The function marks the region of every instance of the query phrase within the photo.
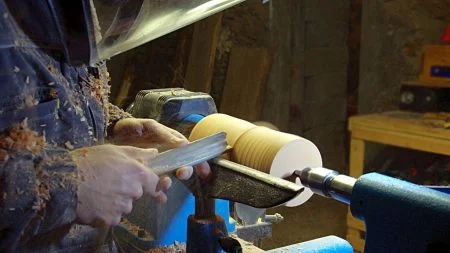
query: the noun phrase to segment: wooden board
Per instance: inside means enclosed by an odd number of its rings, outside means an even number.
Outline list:
[[[363,239],[361,234],[362,232],[358,230],[350,228],[348,228],[347,231],[347,239],[349,243],[353,246],[355,252],[363,252],[365,243],[364,239]]]
[[[220,109],[221,112],[227,114],[249,121],[255,121],[260,119],[263,98],[271,63],[270,58],[270,54],[266,48],[233,47],[231,52],[229,64]]]
[[[393,111],[395,112],[390,112],[366,115],[351,117],[349,120],[349,130],[352,131],[356,128],[371,129],[377,129],[414,135],[423,137],[427,137],[446,140],[450,140],[450,129],[446,129],[443,127],[437,127],[428,120],[424,118],[424,114],[407,112]]]
[[[302,136],[306,127],[305,126],[303,111],[305,103],[305,65],[306,67],[305,58],[305,51],[306,41],[305,37],[307,25],[304,20],[306,10],[306,5],[305,1],[291,0],[289,4],[291,8],[291,33],[292,61],[290,77],[289,118],[287,132]]]
[[[198,22],[194,26],[194,31],[191,44],[191,49],[188,63],[186,73],[184,87],[185,88],[192,91],[199,91],[209,93],[211,89],[211,82],[214,71],[215,54],[222,21],[222,13],[218,13]]]
[[[357,178],[361,176],[362,175],[364,171],[365,145],[364,141],[357,139],[352,136],[352,138],[350,142],[350,166],[349,170],[350,172],[350,176]]]
[[[271,68],[267,84],[262,115],[262,119],[272,123],[282,131],[288,131],[290,118],[290,98],[293,91],[291,86],[292,62],[293,51],[292,44],[297,44],[292,41],[293,29],[299,29],[292,26],[293,19],[299,17],[293,17],[292,12],[292,2],[297,0],[287,0],[285,1],[270,1],[270,32],[269,36],[270,42],[270,50],[273,54],[273,64]]]
[[[347,223],[348,227],[362,231],[365,231],[365,223],[360,220],[353,217],[350,211],[350,209],[347,214]]]

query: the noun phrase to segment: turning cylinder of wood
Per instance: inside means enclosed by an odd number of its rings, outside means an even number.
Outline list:
[[[246,121],[223,114],[213,114],[206,117],[197,124],[192,131],[189,140],[193,141],[220,132],[226,132],[228,145],[232,147],[229,159],[234,162],[250,167],[277,177],[283,178],[289,176],[296,170],[303,169],[309,167],[322,167],[322,161],[320,153],[316,146],[310,141],[298,136],[270,129],[266,127],[258,126]],[[306,188],[304,192],[284,205],[288,206],[297,206],[307,201],[313,195],[312,191]]]

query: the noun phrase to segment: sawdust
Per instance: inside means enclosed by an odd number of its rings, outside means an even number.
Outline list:
[[[38,154],[47,143],[44,136],[40,136],[39,134],[28,127],[27,118],[19,124],[15,124],[9,129],[0,134],[0,162],[4,162],[11,158],[10,157],[9,152],[16,151],[28,151],[34,154]],[[33,189],[36,195],[36,198],[32,206],[32,209],[38,211],[44,209],[51,197],[50,192],[57,187],[65,187],[64,181],[58,182],[53,181],[53,177],[47,171],[42,169],[39,166],[35,168],[36,174],[36,181]],[[68,173],[66,180],[73,179],[77,177],[76,173]],[[25,193],[25,189],[16,188],[16,194],[19,196]],[[62,157],[52,157],[52,161],[64,158]],[[3,198],[7,197],[6,193],[4,193]]]
[[[423,116],[423,121],[425,125],[430,126],[435,128],[439,128],[450,129],[450,113],[441,112],[439,113],[425,113]]]
[[[178,242],[174,242],[172,245],[164,246],[145,251],[141,251],[143,252],[148,253],[182,253],[186,252],[186,245]],[[143,238],[151,238],[151,235],[144,229],[137,225],[132,223],[127,219],[123,217],[122,218],[120,224],[125,225],[129,231],[135,235],[136,237]]]
[[[89,77],[88,76],[91,93],[92,96],[96,98],[96,100],[103,104],[107,101],[107,98],[110,92],[110,88],[109,84],[108,84],[110,80],[109,73],[106,71],[101,71],[98,78],[95,77],[91,75]]]
[[[186,252],[186,248],[185,244],[174,242],[174,244],[167,246],[157,248],[146,251],[146,253],[182,253]]]
[[[131,118],[132,116],[132,115],[124,111],[118,107],[112,104],[110,104],[108,105],[109,117],[111,121],[113,121],[125,118]]]
[[[44,184],[41,183],[40,180],[37,180],[37,185],[36,183],[35,191],[37,194],[37,198],[35,202],[33,204],[32,209],[38,211],[43,209],[46,207],[46,203],[50,200],[50,190],[48,186]]]
[[[131,232],[137,237],[143,238],[147,238],[150,237],[150,234],[144,229],[132,223],[127,219],[123,217],[120,223],[121,224],[126,226],[130,232]]]
[[[12,126],[9,130],[4,132],[5,133],[0,134],[0,148],[4,150],[27,150],[37,154],[41,150],[45,143],[45,137],[41,136],[36,132],[32,130],[28,127],[27,118],[20,123],[21,124],[16,124]]]

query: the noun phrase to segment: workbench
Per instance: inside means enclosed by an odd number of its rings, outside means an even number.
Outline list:
[[[411,149],[450,156],[450,129],[447,129],[447,119],[443,119],[442,114],[436,114],[435,116],[428,114],[397,111],[365,115],[350,117],[348,127],[351,134],[350,151],[350,159],[349,172],[350,176],[357,178],[361,176],[364,172],[365,144],[369,142]],[[347,217],[347,239],[352,245],[356,252],[363,252],[364,246],[365,228],[364,223],[354,218],[349,211]]]

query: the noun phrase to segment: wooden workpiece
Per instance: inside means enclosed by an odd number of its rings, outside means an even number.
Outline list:
[[[193,141],[221,132],[227,133],[227,142],[231,149],[225,158],[242,165],[244,165],[279,178],[284,178],[290,176],[297,168],[318,167],[322,166],[322,161],[320,153],[316,146],[310,141],[298,136],[255,125],[249,122],[224,114],[213,114],[206,117],[196,124],[188,140]],[[304,191],[293,199],[284,204],[290,207],[301,205],[306,201],[314,194],[308,187]]]
[[[390,112],[350,117],[349,121],[349,131],[351,132],[350,155],[350,165],[349,172],[350,176],[357,178],[361,176],[364,172],[365,143],[370,142],[429,152],[444,155],[450,155],[450,129],[446,129],[446,119],[443,119],[442,114],[436,114],[436,118],[429,114],[396,111]],[[347,218],[347,239],[352,245],[356,252],[363,252],[364,245],[365,227],[364,223],[354,218],[349,211]]]

